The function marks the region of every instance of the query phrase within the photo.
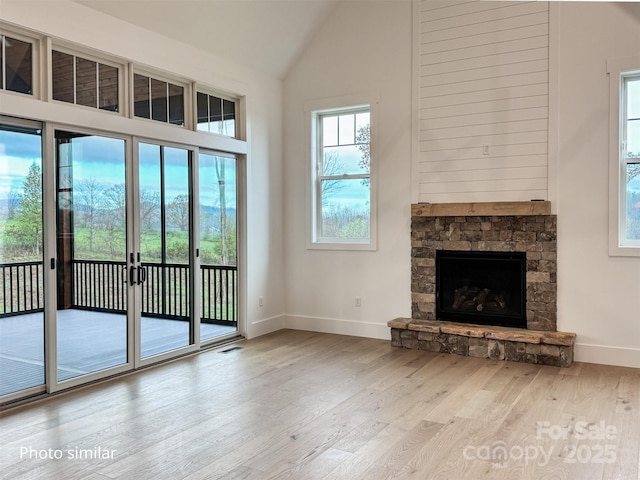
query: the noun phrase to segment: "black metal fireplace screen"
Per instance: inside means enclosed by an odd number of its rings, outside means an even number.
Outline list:
[[[436,319],[476,324],[526,328],[526,252],[492,252],[436,250]]]

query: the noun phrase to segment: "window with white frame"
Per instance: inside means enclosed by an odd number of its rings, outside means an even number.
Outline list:
[[[31,95],[33,94],[33,74],[34,52],[33,44],[31,42],[10,36],[0,34],[0,89]]]
[[[179,85],[143,74],[139,73],[134,73],[133,100],[133,112],[135,117],[145,118],[157,121],[181,126],[185,126],[185,99],[184,86]]]
[[[52,96],[54,100],[115,112],[119,111],[119,67],[57,50],[52,50],[51,70],[52,74]]]
[[[197,111],[197,130],[232,137],[236,137],[236,105],[234,101],[198,91],[196,103]]]
[[[367,105],[333,110],[313,111],[312,120],[313,149],[312,160],[313,164],[312,237],[311,244],[316,247],[324,245],[374,247],[373,224],[374,215],[372,187],[371,108]]]
[[[611,164],[611,221],[610,254],[615,255],[627,255],[640,256],[640,68],[626,71],[623,66],[634,65],[628,58],[626,62],[610,62],[609,69],[610,76],[611,114],[611,146],[610,150]],[[635,64],[640,67],[640,57]]]

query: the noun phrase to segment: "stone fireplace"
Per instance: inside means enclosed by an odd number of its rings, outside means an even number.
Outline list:
[[[568,367],[572,363],[575,334],[557,332],[557,222],[547,201],[470,203],[454,204],[417,204],[412,206],[411,251],[412,318],[391,320],[392,345],[465,355]],[[442,267],[449,268],[448,277],[441,279]]]

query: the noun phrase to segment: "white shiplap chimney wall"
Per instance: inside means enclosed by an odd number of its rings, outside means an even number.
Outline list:
[[[419,105],[417,133],[414,179],[419,202],[513,201],[548,198],[548,159],[549,7],[547,2],[466,2],[422,0],[419,5],[418,52],[416,59],[417,84],[414,89],[415,101]]]

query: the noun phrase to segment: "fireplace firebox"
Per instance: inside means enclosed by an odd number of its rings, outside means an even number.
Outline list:
[[[526,311],[526,252],[501,252],[436,250],[436,319],[441,320],[486,325],[527,328]]]

